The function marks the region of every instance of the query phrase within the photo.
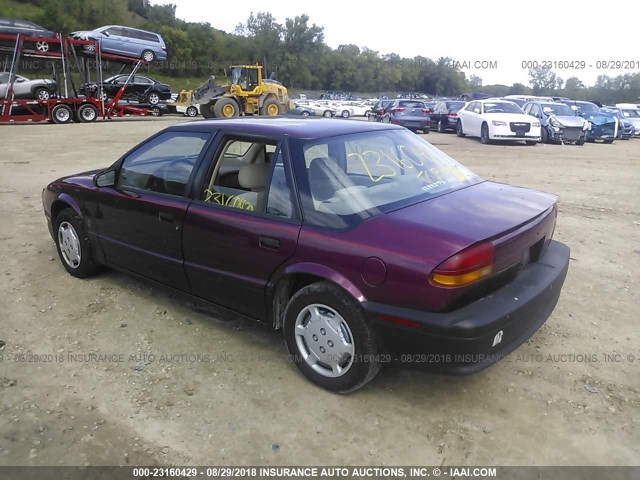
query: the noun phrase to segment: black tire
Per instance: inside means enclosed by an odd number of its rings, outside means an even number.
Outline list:
[[[57,251],[62,264],[69,274],[79,278],[86,278],[95,275],[100,269],[99,265],[94,262],[91,245],[80,218],[72,208],[66,208],[57,215],[54,225],[54,235]],[[78,242],[78,252],[79,260],[71,261],[67,252],[69,251],[69,244],[64,241],[68,238],[67,234],[76,237]]]
[[[480,137],[482,145],[483,144],[489,144],[490,142],[489,132],[489,128],[487,123],[483,123],[481,127],[481,133]]]
[[[612,144],[614,140],[612,139],[607,139],[609,140],[604,140],[604,143],[607,144]]]
[[[431,130],[430,128],[427,128],[422,130],[423,132],[423,134],[429,134]]]
[[[280,115],[281,111],[280,105],[276,99],[272,97],[270,97],[265,100],[260,110],[260,115],[267,116],[275,116]]]
[[[310,116],[310,113],[307,111],[302,111],[301,114],[301,116],[305,116],[306,117]]]
[[[525,141],[526,145],[533,146],[534,146],[539,142],[535,141]]]
[[[38,100],[43,100],[45,101],[50,99],[51,97],[51,93],[47,88],[41,87],[39,87],[34,90],[33,95],[34,93],[34,98]]]
[[[239,116],[239,107],[237,103],[232,99],[227,97],[223,97],[215,103],[213,108],[214,114],[216,118],[231,118]]]
[[[442,120],[439,120],[437,124],[437,132],[440,133],[445,133],[445,131]]]
[[[323,117],[329,118],[333,116],[332,115],[331,111],[328,110],[323,113]]]
[[[575,142],[576,145],[580,146],[584,145],[585,141],[585,138],[582,138]]]
[[[141,55],[141,59],[148,63],[152,62],[155,60],[156,56],[154,52],[150,50],[144,50]]]
[[[344,118],[349,118],[350,116],[350,112],[347,110],[343,110],[341,113],[341,117]]]
[[[163,111],[160,107],[156,106],[149,108],[149,111],[152,116],[158,117],[163,115]]]
[[[157,105],[160,101],[160,97],[158,93],[156,92],[151,92],[147,95],[146,100],[150,105]]]
[[[73,114],[72,110],[68,105],[62,104],[58,104],[52,109],[51,114],[52,119],[54,123],[59,124],[66,124],[71,122],[73,118]]]
[[[214,104],[210,102],[209,103],[205,105],[201,105],[201,106],[200,110],[203,117],[207,119],[214,118],[215,118],[214,108]]]
[[[542,127],[541,130],[541,143],[547,144],[548,142],[549,144],[549,135],[547,130],[546,127]]]
[[[84,123],[90,123],[95,121],[98,117],[98,109],[94,105],[86,103],[80,106],[76,113],[76,117],[79,122]]]
[[[187,117],[195,117],[198,115],[198,111],[197,107],[193,106],[188,106],[185,113]]]
[[[595,143],[595,139],[587,139],[586,141],[590,143]]]
[[[381,366],[376,356],[378,351],[374,334],[357,302],[340,288],[330,282],[319,282],[304,287],[292,296],[285,310],[284,329],[285,342],[295,364],[310,381],[330,391],[337,393],[346,393],[359,389],[374,378]],[[342,359],[349,361],[347,370],[338,376],[330,377],[320,373],[305,360],[306,354],[299,345],[296,333],[296,324],[298,317],[304,318],[303,311],[313,305],[328,307],[329,314],[335,312],[342,317],[340,325],[347,324],[348,330],[340,330],[353,347],[353,355]],[[334,345],[329,339],[326,346],[326,355],[330,357]],[[321,362],[317,362],[318,368],[324,371],[329,371]],[[303,349],[308,347],[305,339],[299,339]],[[326,338],[330,339],[333,332],[329,331]],[[339,352],[340,344],[335,351]],[[321,337],[317,343],[323,342]],[[325,348],[321,345],[319,349]]]
[[[463,129],[461,120],[458,120],[456,126],[456,133],[458,137],[464,137],[465,135],[463,131]]]

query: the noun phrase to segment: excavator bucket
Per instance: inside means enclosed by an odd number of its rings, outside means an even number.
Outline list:
[[[228,86],[221,87],[217,86],[215,76],[211,76],[208,81],[196,89],[194,90],[193,97],[194,101],[201,105],[209,103],[212,99],[218,97],[222,95],[228,91]]]

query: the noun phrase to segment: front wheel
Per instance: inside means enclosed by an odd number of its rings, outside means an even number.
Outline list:
[[[198,115],[198,111],[196,107],[194,106],[188,106],[185,113],[187,117],[195,117]]]
[[[484,144],[490,144],[489,128],[487,124],[485,123],[484,122],[481,128],[481,143]]]
[[[151,62],[155,60],[155,54],[153,51],[149,50],[146,50],[142,52],[141,58],[146,62]]]
[[[285,342],[295,364],[310,381],[330,391],[337,393],[345,393],[357,390],[373,379],[380,369],[380,363],[377,357],[377,346],[373,332],[365,318],[361,308],[354,299],[338,287],[328,282],[317,282],[301,289],[291,298],[285,310],[284,327]]]
[[[331,111],[328,110],[323,113],[323,116],[327,118],[332,117],[332,115]]]
[[[458,119],[456,126],[456,133],[458,137],[464,137],[465,135],[463,131],[462,122],[459,120]]]
[[[60,258],[65,269],[72,275],[79,278],[85,278],[93,275],[97,272],[99,268],[95,263],[92,256],[91,244],[82,224],[81,220],[74,210],[67,208],[60,212],[56,218],[54,227],[56,247]]]
[[[231,118],[239,116],[239,107],[237,103],[233,100],[229,98],[223,97],[215,103],[213,108],[215,117],[220,118]]]
[[[344,118],[349,118],[350,116],[350,112],[347,110],[343,110],[341,113],[341,117]]]
[[[539,142],[535,141],[525,141],[526,145],[533,146],[534,146]]]
[[[34,92],[34,96],[37,100],[41,100],[45,101],[50,99],[51,98],[51,94],[49,90],[41,87],[42,88],[37,88]]]

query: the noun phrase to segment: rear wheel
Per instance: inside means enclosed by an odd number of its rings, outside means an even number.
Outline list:
[[[328,390],[338,393],[346,393],[360,388],[373,379],[380,369],[380,364],[377,358],[377,346],[373,332],[365,318],[361,308],[354,299],[338,287],[328,282],[319,282],[300,289],[290,300],[285,310],[284,329],[285,342],[295,364],[310,381]]]
[[[310,116],[310,113],[307,111],[303,111],[302,110],[301,115],[306,117]]]
[[[93,122],[97,119],[98,115],[98,109],[94,105],[90,104],[84,104],[79,107],[76,114],[79,121],[83,123],[88,123]]]
[[[82,224],[80,217],[71,208],[66,208],[60,212],[56,218],[54,227],[56,247],[60,258],[65,269],[72,275],[79,278],[85,278],[93,275],[98,271],[99,267],[95,263],[92,256],[91,244]]]
[[[39,52],[48,52],[49,50],[49,43],[45,41],[37,41],[35,45],[36,45],[36,50]]]
[[[328,118],[332,116],[331,111],[328,110],[323,113],[323,116]]]
[[[189,117],[195,117],[198,115],[198,111],[196,107],[194,106],[189,106],[186,110],[185,114]]]
[[[445,131],[444,126],[442,120],[439,120],[437,124],[437,132],[440,133],[444,133]]]
[[[575,144],[579,146],[580,146],[584,145],[585,141],[585,138],[582,138],[577,141],[576,142]]]
[[[463,131],[462,122],[459,120],[458,119],[456,126],[456,133],[458,137],[464,137],[465,135]]]
[[[64,124],[68,123],[72,121],[73,113],[70,107],[64,104],[58,104],[52,109],[51,116],[54,123],[59,124]]]
[[[539,142],[535,141],[525,141],[526,144],[530,146],[534,146]]]
[[[239,116],[239,108],[237,103],[233,100],[229,98],[222,98],[216,102],[213,108],[215,117],[220,118],[230,118]]]
[[[607,144],[612,144],[614,140],[612,139],[607,139],[609,140],[604,140],[604,143]]]
[[[154,92],[152,92],[148,94],[146,99],[148,103],[152,105],[156,105],[160,102],[160,98],[158,93]]]
[[[484,144],[490,144],[489,128],[487,124],[483,123],[481,127],[481,143]]]
[[[280,106],[278,102],[275,98],[271,97],[265,100],[262,107],[260,109],[260,115],[267,116],[276,116],[280,114]]]
[[[344,118],[349,118],[350,116],[350,112],[347,110],[343,110],[341,113],[341,117]]]

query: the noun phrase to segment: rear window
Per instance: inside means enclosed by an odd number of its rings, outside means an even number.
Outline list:
[[[303,196],[304,217],[310,223],[337,228],[350,226],[372,216],[419,202],[482,181],[479,177],[436,148],[413,133],[402,130],[384,130],[348,135],[319,140],[294,142],[293,158],[303,157],[305,162],[296,162],[297,176],[303,189],[307,189],[308,195]]]
[[[425,108],[425,104],[423,102],[415,101],[400,101],[399,104],[400,107],[409,108]]]
[[[462,108],[465,104],[465,102],[447,102],[446,104],[446,108],[451,111],[456,112]]]

